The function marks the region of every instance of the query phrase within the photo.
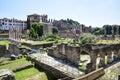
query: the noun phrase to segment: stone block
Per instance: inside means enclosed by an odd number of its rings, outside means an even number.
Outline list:
[[[10,70],[6,69],[2,69],[1,71],[0,69],[0,80],[16,80],[15,77],[14,73]]]

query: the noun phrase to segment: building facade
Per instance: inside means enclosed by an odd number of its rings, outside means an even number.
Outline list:
[[[14,19],[13,17],[13,19],[3,18],[1,19],[0,20],[0,24],[1,30],[9,30],[12,26],[12,28],[19,27],[20,27],[24,30],[27,26],[27,25],[26,21]]]
[[[42,15],[34,14],[30,14],[32,15],[28,15],[27,18],[28,20],[29,18],[30,26],[29,27],[31,27],[34,22],[40,23],[44,24],[44,35],[52,34],[52,25],[53,27],[52,22],[51,24],[48,20],[48,16],[46,15]],[[27,28],[29,29],[31,28]]]
[[[86,26],[83,24],[81,24],[80,27],[80,32],[83,33],[91,33],[92,31],[92,27],[90,26]]]
[[[27,18],[28,20],[29,18],[30,24],[31,27],[32,23],[36,22],[41,23],[48,23],[48,19],[47,21],[48,16],[46,15],[42,15],[34,14],[30,14],[32,15],[28,15]]]

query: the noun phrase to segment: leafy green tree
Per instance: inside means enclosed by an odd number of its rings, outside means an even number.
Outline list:
[[[34,38],[35,32],[36,31],[32,28],[31,27],[29,36],[33,38]]]
[[[104,34],[108,35],[112,35],[112,26],[110,25],[105,25],[103,26],[104,32]],[[106,34],[105,32],[106,30]]]
[[[43,31],[44,25],[39,23],[38,23],[34,22],[36,23],[33,23],[30,29],[30,37],[35,38],[41,37],[44,33],[44,29]]]
[[[102,35],[103,33],[103,29],[101,28],[95,27],[97,28],[93,28],[92,30],[92,34],[98,35]]]
[[[27,29],[30,29],[30,18],[27,18]]]
[[[106,35],[117,35],[117,34],[120,34],[120,25],[105,25],[103,27],[104,32],[106,32]],[[105,34],[105,33],[104,33]]]
[[[35,23],[32,24],[33,29],[35,30],[39,37],[41,37],[44,33],[44,29],[43,31],[44,25],[43,24],[35,22]]]
[[[58,33],[58,28],[54,26],[53,26],[52,31],[53,35],[55,33]]]
[[[89,33],[85,33],[83,34],[79,37],[80,44],[81,43],[82,44],[95,43],[99,40],[98,37]]]

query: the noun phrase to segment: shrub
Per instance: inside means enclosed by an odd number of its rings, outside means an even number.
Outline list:
[[[50,36],[49,34],[46,38],[47,41],[56,41],[56,42],[61,39],[60,38],[58,35],[52,34]]]
[[[98,37],[89,33],[85,33],[83,34],[79,37],[80,44],[81,43],[82,44],[95,43],[99,40]]]
[[[40,23],[35,23],[37,22],[33,23],[30,29],[30,37],[35,38],[41,37],[44,33],[43,26],[44,28],[44,25]]]

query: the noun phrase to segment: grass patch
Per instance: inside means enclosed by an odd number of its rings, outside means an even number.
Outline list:
[[[10,69],[14,71],[15,71],[22,68],[33,65],[30,63],[32,62],[29,62],[24,58],[20,59],[18,59],[14,61],[5,61],[1,62],[0,70],[1,69]]]
[[[86,70],[86,66],[84,62],[83,62],[81,66],[79,66],[79,69],[85,71]]]
[[[4,60],[0,62],[0,69],[10,69],[15,72],[16,80],[27,80],[25,79],[30,80],[37,80],[35,79],[39,80],[37,79],[42,80],[48,80],[48,79],[45,73],[43,72],[41,72],[32,66],[30,67],[27,66],[32,65],[32,63],[31,62],[26,60],[26,58],[22,58],[20,59],[14,60],[12,61],[8,60]],[[38,77],[37,78],[33,76],[35,76],[38,75]],[[31,79],[28,79],[29,78]]]
[[[68,38],[64,38],[60,40],[58,40],[58,44],[63,43],[73,43],[73,39]]]
[[[37,77],[37,80],[39,79],[40,80],[49,80],[44,72],[40,72],[40,73],[31,77],[26,79],[27,80],[35,80]]]
[[[0,40],[0,45],[6,45],[6,49],[8,49],[9,45],[10,42],[7,40]]]
[[[26,79],[36,75],[40,73],[39,70],[35,69],[34,67],[30,68],[29,68],[15,73],[16,77],[16,80],[26,80]],[[44,74],[45,78],[44,76],[45,79],[43,80],[47,80],[47,78]]]
[[[31,49],[31,48],[24,45],[21,45],[21,48]]]
[[[26,43],[34,45],[44,44],[51,43],[54,41],[48,41],[50,42],[43,40],[45,41],[35,41],[22,39],[22,43]]]
[[[120,40],[101,40],[97,43],[100,44],[120,44]]]

